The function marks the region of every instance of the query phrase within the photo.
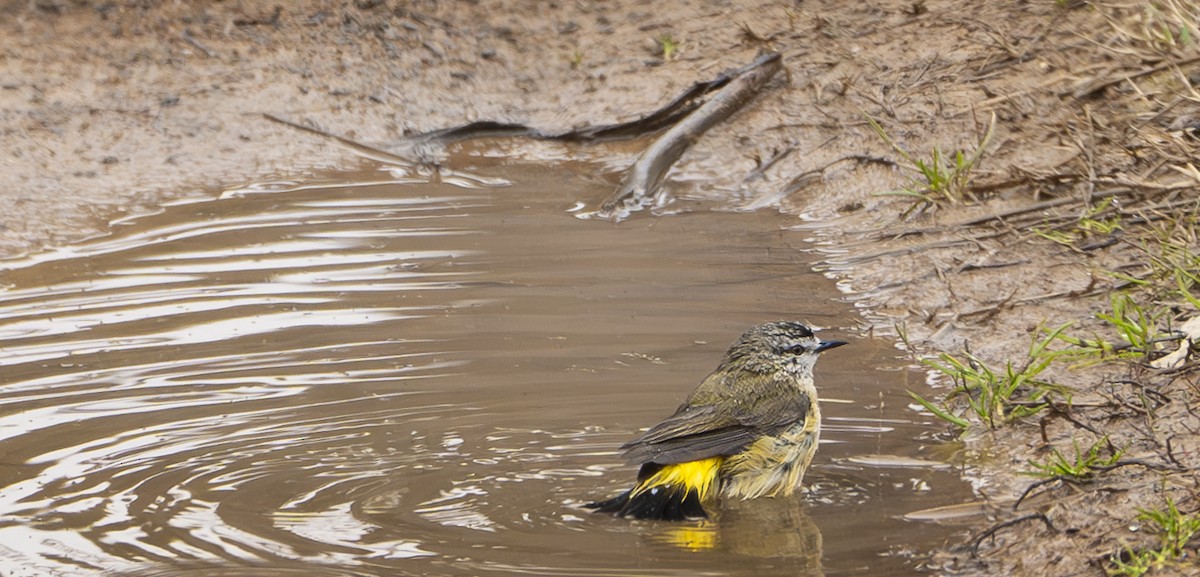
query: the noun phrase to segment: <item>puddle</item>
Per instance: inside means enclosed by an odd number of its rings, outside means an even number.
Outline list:
[[[889,342],[859,339],[825,357],[817,369],[827,423],[806,496],[745,503],[713,523],[641,523],[586,513],[578,505],[623,489],[634,475],[614,454],[618,445],[671,412],[744,328],[786,317],[828,327],[827,336],[852,336],[855,314],[828,280],[810,271],[801,233],[785,230],[791,219],[763,211],[747,214],[692,213],[611,223],[578,220],[566,211],[579,201],[601,198],[611,187],[568,170],[492,166],[487,180],[455,175],[434,184],[376,167],[301,183],[270,183],[227,192],[220,199],[180,204],[118,224],[112,235],[0,265],[0,561],[6,575],[660,575],[910,574],[909,553],[940,544],[951,529],[902,519],[906,513],[962,502],[969,493],[953,471],[922,454],[918,438],[930,431],[907,406],[906,377]]]

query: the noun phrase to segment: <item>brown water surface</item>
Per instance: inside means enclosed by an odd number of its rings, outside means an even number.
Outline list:
[[[400,169],[376,166],[303,182],[262,183],[117,224],[109,236],[2,264],[0,302],[0,564],[5,576],[36,575],[779,575],[910,574],[909,553],[941,543],[948,529],[900,519],[907,512],[961,501],[966,491],[953,471],[918,451],[931,427],[907,407],[906,377],[889,342],[854,337],[855,313],[828,280],[812,272],[801,233],[786,230],[790,219],[765,211],[741,215],[702,211],[613,223],[575,219],[567,211],[579,201],[602,198],[612,184],[587,180],[586,170],[490,167],[486,178],[447,173],[434,180]],[[817,369],[826,418],[824,438],[804,497],[751,501],[705,523],[646,523],[589,514],[578,505],[625,488],[634,474],[614,453],[618,445],[672,411],[742,330],[755,323],[781,318],[807,320],[854,342],[827,355]]]

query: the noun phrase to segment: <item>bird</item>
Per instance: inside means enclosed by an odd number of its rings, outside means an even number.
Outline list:
[[[622,517],[674,521],[709,518],[709,511],[723,500],[789,496],[799,489],[816,450],[820,433],[821,414],[812,370],[820,354],[847,342],[819,339],[808,325],[793,321],[776,321],[752,327],[733,343],[716,369],[702,381],[673,414],[619,448],[627,462],[640,465],[636,485],[612,498],[584,505],[590,509]]]

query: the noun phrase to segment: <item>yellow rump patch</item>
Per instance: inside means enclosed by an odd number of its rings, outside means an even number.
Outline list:
[[[635,496],[655,487],[682,487],[686,493],[695,492],[702,503],[713,497],[711,493],[716,483],[718,470],[726,457],[713,457],[706,459],[676,464],[667,465],[640,483],[633,491],[631,496]]]

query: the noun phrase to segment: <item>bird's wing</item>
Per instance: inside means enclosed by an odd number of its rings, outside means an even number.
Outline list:
[[[804,420],[811,400],[778,393],[756,377],[766,378],[766,376],[750,376],[750,382],[743,381],[739,393],[743,397],[740,401],[727,394],[705,394],[714,389],[702,385],[676,413],[622,447],[626,460],[636,463],[652,462],[662,464],[670,464],[738,453],[760,436],[773,434],[785,427]],[[719,387],[718,390],[731,391],[730,387]]]
[[[754,428],[739,424],[734,420],[716,413],[714,406],[696,407],[685,406],[676,414],[655,426],[639,437],[622,446],[625,458],[632,463],[652,462],[666,464],[685,462],[738,452],[753,441],[758,435]]]

